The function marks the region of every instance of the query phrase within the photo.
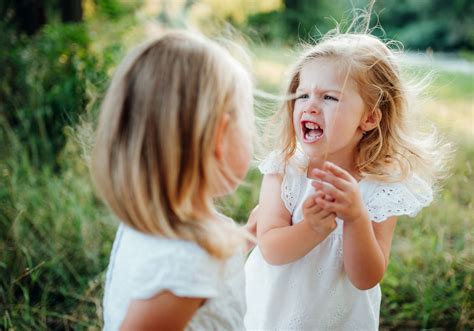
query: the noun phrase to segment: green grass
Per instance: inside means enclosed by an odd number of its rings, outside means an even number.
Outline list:
[[[0,329],[11,330],[99,330],[102,326],[102,308],[103,282],[114,234],[118,223],[94,196],[86,163],[82,155],[82,146],[76,138],[83,128],[70,128],[65,131],[67,144],[57,159],[61,169],[53,171],[47,167],[39,169],[32,166],[28,155],[6,123],[0,123]],[[473,288],[474,261],[473,250],[474,216],[473,204],[474,198],[473,181],[474,143],[472,139],[472,108],[473,84],[470,76],[440,72],[430,90],[435,98],[426,105],[423,112],[456,146],[451,177],[447,179],[433,204],[413,219],[402,218],[396,230],[390,266],[382,285],[383,299],[381,314],[384,329],[474,329]],[[273,46],[260,45],[252,48],[258,62],[255,71],[259,88],[277,92],[288,64],[294,59],[294,55],[286,55],[288,50]],[[232,196],[220,202],[224,211],[239,222],[244,223],[249,212],[257,202],[261,174],[252,167],[244,185]]]
[[[473,116],[472,112],[474,91],[473,76],[439,71],[435,73],[428,90],[428,99],[421,103],[419,114],[423,119],[437,126],[441,134],[454,145],[455,151],[451,164],[452,168],[449,178],[444,182],[433,203],[414,218],[402,217],[398,223],[394,239],[390,265],[382,284],[383,300],[381,310],[382,329],[450,329],[465,330],[474,328],[474,293],[473,289],[474,261],[474,208],[473,171],[474,165]],[[273,92],[280,90],[281,83],[278,78],[282,78],[286,67],[293,56],[282,55],[287,51],[273,46],[268,48],[258,46],[252,49],[258,57],[259,65],[256,71],[258,87]],[[254,192],[249,196],[248,188],[241,188],[232,199],[234,205],[228,208],[230,214],[239,220],[248,213],[240,208],[242,206],[248,210],[256,204],[257,196]],[[257,188],[261,177],[255,169],[248,175],[252,186]],[[409,74],[415,76],[426,75],[431,69],[411,67]]]

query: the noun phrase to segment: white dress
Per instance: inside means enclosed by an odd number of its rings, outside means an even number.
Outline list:
[[[353,286],[344,270],[343,263],[343,221],[337,219],[337,228],[322,242],[299,260],[283,265],[270,265],[264,259],[258,247],[253,250],[245,265],[247,312],[245,318],[245,326],[247,330],[378,330],[381,293],[379,285],[367,290],[360,290]],[[432,191],[430,186],[418,177],[414,176],[409,180],[399,183],[383,183],[364,179],[358,183],[372,222],[382,222],[391,216],[400,215],[414,216],[421,209],[432,201]],[[281,198],[292,216],[292,224],[298,223],[303,217],[302,206],[305,199],[315,191],[304,169],[304,157],[296,154],[285,168],[277,153],[273,152],[259,167],[262,174],[284,173],[281,189]]]
[[[207,298],[205,304],[199,308],[185,330],[244,330],[243,319],[245,312],[245,301],[244,254],[237,254],[226,261],[219,260],[210,256],[207,252],[195,243],[189,241],[172,239],[149,235],[139,232],[121,223],[114,242],[107,274],[104,299],[104,331],[119,330],[132,299],[148,299],[166,290],[180,297],[190,297]]]

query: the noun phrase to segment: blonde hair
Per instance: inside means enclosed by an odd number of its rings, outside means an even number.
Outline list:
[[[93,153],[92,168],[93,178],[100,196],[121,221],[141,232],[194,241],[210,254],[219,258],[231,256],[243,239],[233,223],[224,221],[214,208],[212,197],[227,174],[225,168],[214,157],[216,128],[224,113],[228,113],[231,118],[230,125],[244,125],[243,121],[251,116],[240,109],[252,110],[252,84],[247,71],[231,57],[227,51],[205,37],[181,31],[174,31],[136,48],[122,63],[116,71],[102,105]]]
[[[384,181],[398,181],[407,178],[411,173],[415,172],[431,183],[442,177],[445,166],[445,158],[435,133],[425,136],[419,135],[409,123],[408,112],[410,105],[409,101],[414,95],[415,89],[402,79],[400,69],[393,51],[389,47],[391,43],[384,43],[378,38],[367,33],[340,33],[336,30],[331,32],[315,45],[304,46],[306,50],[291,70],[289,83],[285,92],[289,99],[285,100],[277,116],[282,118],[279,132],[281,136],[278,147],[282,152],[286,162],[295,154],[297,142],[292,120],[295,93],[299,83],[299,76],[303,66],[309,61],[322,58],[337,61],[339,67],[347,70],[347,77],[354,80],[364,103],[366,112],[372,113],[380,108],[381,120],[377,127],[364,135],[358,145],[359,150],[355,162],[357,169],[361,175]]]

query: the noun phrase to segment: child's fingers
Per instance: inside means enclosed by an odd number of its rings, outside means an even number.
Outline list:
[[[335,202],[335,199],[331,196],[328,194],[324,194],[323,200],[324,199],[327,201],[331,202]]]
[[[306,209],[308,209],[316,205],[315,196],[316,195],[312,195],[308,197],[303,204],[303,208]]]
[[[312,175],[317,178],[324,182],[328,183],[336,187],[341,190],[345,191],[349,189],[350,183],[346,181],[346,180],[336,176],[332,173],[331,172],[323,171],[319,169],[313,169],[312,171]]]
[[[332,213],[337,213],[337,212],[339,205],[335,202],[331,202],[321,198],[317,198],[316,200],[317,204],[323,208],[325,210]]]
[[[343,193],[338,189],[332,185],[328,183],[324,182],[313,181],[311,185],[320,191],[321,191],[325,194],[331,197],[332,199],[337,200],[342,200],[343,196]]]
[[[336,217],[334,213],[330,213],[330,214],[326,216],[326,217],[322,219],[322,221],[327,222],[331,224],[331,228],[332,230],[336,229],[337,226]]]
[[[350,175],[347,171],[331,162],[327,161],[326,161],[324,165],[324,169],[329,171],[333,174],[338,177],[346,180],[350,182],[354,182],[355,180],[352,175]]]
[[[318,213],[318,217],[321,219],[326,219],[328,216],[333,215],[334,215],[334,213],[325,209],[321,209]]]

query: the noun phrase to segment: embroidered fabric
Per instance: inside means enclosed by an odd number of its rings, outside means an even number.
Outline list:
[[[372,192],[370,194],[371,198],[367,205],[368,212],[371,220],[377,222],[385,221],[389,216],[397,216],[406,215],[413,217],[423,208],[431,203],[433,199],[433,193],[431,187],[423,180],[415,174],[410,178],[402,182],[396,183],[389,183],[366,180],[362,180],[362,182],[370,183],[369,188]],[[293,213],[304,186],[307,180],[305,172],[301,169],[304,165],[301,154],[302,153],[298,153],[285,164],[283,157],[278,151],[273,151],[259,164],[259,169],[262,174],[283,174],[281,189],[281,198],[289,212]]]
[[[221,261],[208,255],[201,247],[192,242],[165,238],[143,234],[124,225],[120,225],[112,252],[109,267],[107,274],[104,301],[104,330],[118,330],[126,314],[130,301],[138,299],[148,299],[166,290],[180,297],[194,297],[207,299],[205,303],[192,318],[186,330],[233,329],[243,329],[242,321],[245,309],[243,263],[244,259],[242,255],[237,255],[226,261]]]
[[[375,189],[367,206],[371,221],[380,222],[385,220],[391,216],[396,216],[407,215],[413,218],[423,208],[430,204],[433,199],[433,193],[430,186],[415,174],[404,182],[396,183],[374,183]]]
[[[293,213],[301,193],[301,189],[305,179],[303,176],[307,161],[302,153],[298,152],[285,164],[282,154],[277,151],[272,151],[266,159],[261,162],[259,169],[262,174],[282,174],[283,176],[281,188],[281,198],[285,206],[290,213]]]
[[[293,262],[283,265],[272,265],[266,262],[258,246],[250,253],[245,266],[247,311],[245,318],[245,327],[250,330],[271,330],[290,329],[313,330],[378,330],[381,293],[379,284],[368,290],[360,290],[354,287],[344,269],[343,256],[343,220],[337,220],[337,228],[324,240],[303,257]],[[372,221],[380,222],[396,215],[404,215],[415,216],[418,211],[430,203],[432,199],[431,187],[418,177],[414,176],[403,182],[390,184],[364,179],[358,183],[362,198]],[[315,192],[310,181],[306,176],[306,172],[296,169],[291,161],[284,165],[274,152],[262,163],[260,170],[264,173],[281,173],[283,177],[281,191],[281,198],[290,212],[292,224],[296,224],[303,219],[302,204],[307,197]],[[286,195],[285,185],[289,188],[290,194]]]

